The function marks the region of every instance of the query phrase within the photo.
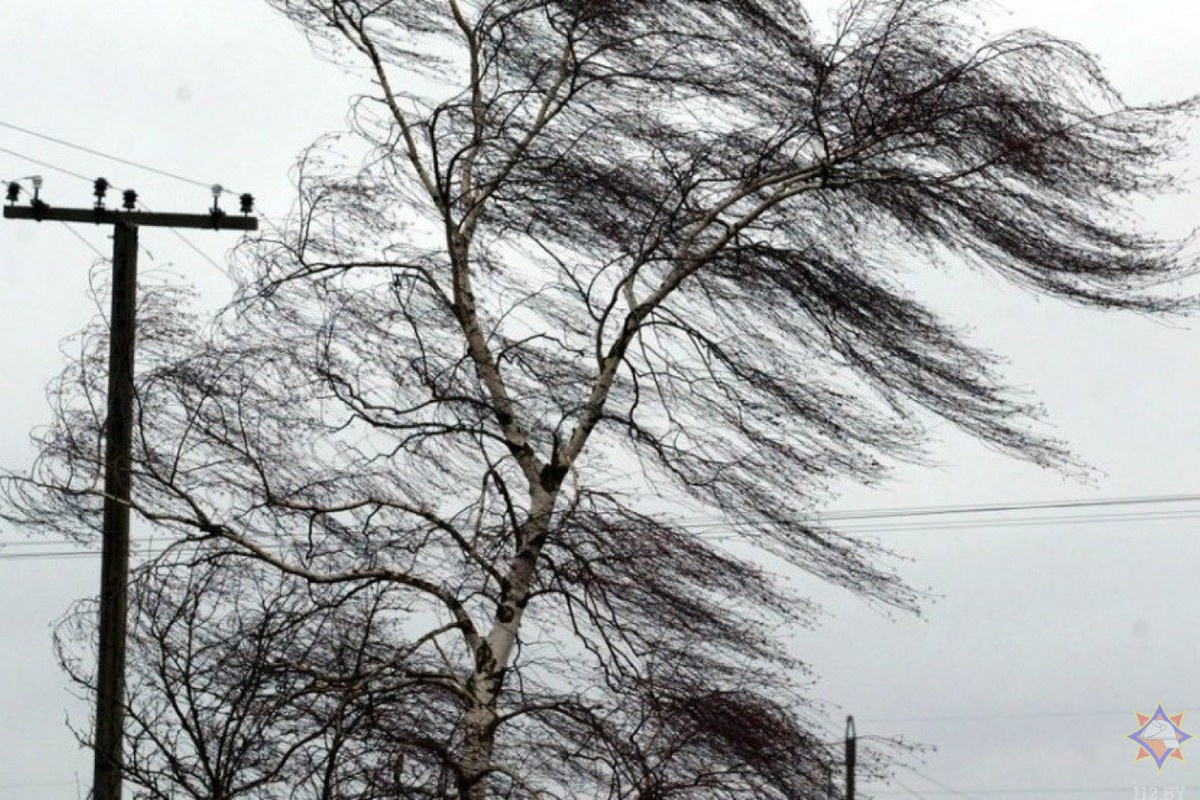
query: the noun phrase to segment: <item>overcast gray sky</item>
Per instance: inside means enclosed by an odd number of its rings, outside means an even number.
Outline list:
[[[795,653],[811,663],[834,722],[828,735],[840,737],[842,716],[854,713],[860,735],[902,734],[937,748],[891,786],[860,786],[861,797],[1131,797],[1136,787],[1190,787],[1200,798],[1200,744],[1183,746],[1190,763],[1134,764],[1134,709],[1149,713],[1160,702],[1200,736],[1197,636],[1200,502],[1070,512],[1044,511],[885,522],[914,529],[866,531],[913,560],[900,566],[905,575],[937,596],[922,619],[892,618],[845,595],[797,577],[831,613],[822,628],[789,637]],[[15,125],[238,191],[254,191],[264,214],[280,214],[291,204],[288,170],[297,152],[319,134],[341,127],[354,78],[312,57],[304,38],[255,0],[0,0],[0,179],[45,175],[44,198],[55,205],[86,205],[89,184],[14,154],[136,189],[153,210],[202,211],[211,200],[205,189],[103,160],[5,127]],[[1012,382],[1037,392],[1058,432],[1098,473],[1085,485],[1002,458],[948,431],[933,451],[942,466],[902,471],[886,488],[870,491],[849,487],[830,510],[937,506],[1200,493],[1200,427],[1195,409],[1200,392],[1200,332],[1195,325],[1081,310],[1028,296],[989,276],[952,272],[923,278],[921,287],[948,315],[975,328],[975,339],[1007,355]],[[52,660],[49,625],[75,598],[95,593],[99,561],[93,557],[12,559],[11,555],[63,550],[61,546],[8,544],[0,556],[0,799],[70,800],[90,776],[90,756],[77,748],[63,718],[87,719]],[[85,295],[89,265],[111,246],[100,229],[5,221],[0,223],[0,367],[0,463],[13,467],[28,462],[27,431],[47,419],[43,387],[61,368],[60,344],[93,314]],[[1172,99],[1200,91],[1200,21],[1192,5],[1178,0],[1007,0],[985,5],[1000,26],[1041,26],[1099,53],[1114,80],[1135,101]],[[215,266],[168,231],[143,232],[143,269],[168,266],[193,278],[215,304],[228,296],[230,285]],[[1193,190],[1142,207],[1147,228],[1179,235],[1196,226],[1199,194]],[[190,243],[220,265],[234,235],[191,232]],[[0,542],[19,542],[20,533],[0,527]],[[1200,175],[1200,157],[1179,166]]]

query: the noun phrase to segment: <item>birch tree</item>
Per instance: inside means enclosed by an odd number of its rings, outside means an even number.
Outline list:
[[[408,758],[393,790],[475,800],[491,797],[824,797],[829,758],[801,695],[807,678],[779,634],[812,618],[813,605],[779,577],[804,573],[891,607],[914,608],[916,600],[878,547],[816,524],[813,513],[836,480],[880,481],[896,461],[920,459],[928,425],[945,420],[996,449],[1050,468],[1072,468],[1065,446],[1039,433],[1036,407],[1004,385],[992,354],[978,349],[905,286],[906,275],[934,264],[989,270],[1034,292],[1081,305],[1167,314],[1187,307],[1165,284],[1193,270],[1176,244],[1137,230],[1128,204],[1172,186],[1166,164],[1195,102],[1131,107],[1079,46],[1033,30],[990,33],[966,1],[851,0],[822,35],[794,0],[270,0],[328,56],[363,78],[348,137],[321,139],[300,158],[293,214],[242,250],[243,296],[212,330],[180,314],[181,301],[159,294],[140,341],[134,511],[164,536],[212,547],[314,586],[385,585],[403,599],[401,620],[379,640],[421,677],[401,693],[424,729],[390,731],[424,754]],[[98,500],[101,325],[56,387],[56,416],[33,471],[8,479],[9,514],[59,532],[91,537]]]

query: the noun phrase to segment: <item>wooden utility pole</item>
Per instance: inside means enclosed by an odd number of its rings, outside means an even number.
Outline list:
[[[213,186],[214,204],[208,214],[163,214],[136,211],[137,195],[130,189],[123,193],[123,211],[103,207],[108,184],[103,178],[95,182],[96,205],[90,209],[56,209],[39,200],[40,179],[34,181],[35,191],[30,206],[15,206],[22,187],[13,183],[8,188],[4,218],[43,221],[77,222],[114,226],[113,262],[105,455],[96,719],[92,800],[120,800],[123,764],[123,733],[129,553],[129,510],[131,495],[131,456],[133,419],[138,231],[140,227],[196,228],[218,230],[257,230],[257,218],[249,216],[254,199],[249,195],[241,195],[242,217],[228,216],[217,205],[222,188]]]

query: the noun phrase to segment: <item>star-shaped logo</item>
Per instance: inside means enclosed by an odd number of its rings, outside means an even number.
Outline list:
[[[1152,758],[1160,771],[1168,758],[1184,761],[1181,744],[1193,736],[1180,729],[1184,713],[1168,716],[1160,703],[1153,715],[1145,715],[1135,711],[1139,726],[1137,730],[1126,737],[1136,742],[1140,746],[1135,761]]]

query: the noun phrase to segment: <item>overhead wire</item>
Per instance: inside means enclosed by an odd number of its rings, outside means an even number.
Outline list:
[[[889,781],[889,783],[899,786],[906,794],[917,798],[920,800],[927,800],[926,796],[914,790],[898,779],[894,778]]]
[[[1164,521],[1194,519],[1200,516],[1200,509],[1189,510],[1134,512],[1106,514],[1023,517],[1011,519],[994,519],[974,520],[966,522],[910,523],[891,525],[840,525],[837,529],[842,532],[866,534],[909,533],[933,533],[946,530],[1028,527],[1052,524],[1066,525],[1135,521]]]
[[[77,781],[36,781],[32,782],[22,782],[0,783],[0,790],[36,788],[67,786],[77,786]]]
[[[1023,788],[969,789],[965,791],[951,789],[923,790],[926,797],[965,797],[1026,795],[1030,797],[1040,797],[1044,795],[1059,795],[1070,794],[1091,796],[1098,794],[1129,794],[1130,786],[1112,786],[1108,787],[1043,787]],[[912,790],[872,789],[865,788],[861,791],[864,797],[907,795]],[[1192,789],[1200,788],[1196,786],[1173,787],[1182,788],[1185,792]]]
[[[60,221],[60,225],[70,233],[74,237],[80,241],[86,247],[94,253],[102,260],[109,260],[110,257],[105,254],[70,225],[65,222]]]
[[[1111,717],[1121,715],[1129,715],[1135,712],[1130,709],[1114,709],[1104,710],[1097,709],[1091,710],[1021,712],[982,714],[941,715],[883,718],[867,718],[860,721],[863,726],[887,724],[970,722],[1041,719],[1061,719],[1095,717]],[[1189,705],[1183,704],[1182,708],[1200,708],[1200,705]]]
[[[1104,514],[1086,513],[991,519],[987,517],[1020,511],[1057,510],[1079,509],[1083,511],[1130,506],[1165,504],[1200,503],[1200,493],[1166,495],[1150,495],[1058,501],[1034,501],[969,505],[901,507],[822,512],[801,516],[798,520],[817,526],[834,526],[839,532],[857,534],[902,533],[925,533],[972,528],[1019,527],[1064,523],[1068,524],[1144,520],[1194,519],[1200,516],[1200,507],[1193,509],[1151,510]],[[754,525],[757,520],[749,519],[733,522],[715,519],[681,521],[678,526],[698,533],[708,529],[727,530]],[[985,518],[961,521],[909,522],[903,520],[927,517],[972,516],[979,515]],[[882,524],[890,520],[902,520],[894,524]]]
[[[219,271],[225,277],[230,281],[236,284],[237,282],[233,275],[183,234],[182,232],[177,229],[172,227],[167,229],[173,234],[180,239],[180,241],[196,253],[204,260]]]
[[[933,785],[943,792],[947,792],[953,796],[964,798],[969,798],[969,795],[933,778],[918,770],[910,767],[909,771],[923,780]]]
[[[1200,508],[1189,511],[1162,512],[1146,509],[1120,514],[1073,515],[1060,517],[1048,516],[1035,518],[997,519],[983,521],[967,520],[960,522],[941,521],[929,532],[982,527],[1027,527],[1033,525],[1051,525],[1063,522],[1074,524],[1140,520],[1156,521],[1200,518]],[[1184,498],[1200,503],[1200,495],[1184,495],[1140,496],[1079,501],[1057,501],[957,506],[954,513],[966,516],[981,513],[997,513],[1001,510],[1043,508],[1071,508],[1086,503],[1088,508],[1109,508],[1127,505],[1146,505],[1155,502],[1169,503],[1182,502]],[[713,522],[684,521],[674,526],[711,540],[720,540],[740,537],[747,538],[745,528],[754,522]],[[921,533],[928,528],[915,525],[889,528],[879,526],[839,528],[840,532],[851,534],[871,534],[891,532],[912,534]],[[931,511],[930,507],[911,507],[875,511],[871,519],[919,517]],[[33,547],[71,544],[70,540],[45,540],[30,542],[0,540],[0,547]],[[19,558],[58,557],[56,553],[9,553],[0,549],[0,560]],[[99,551],[85,551],[79,555],[98,555]],[[616,525],[631,530],[636,530],[637,525]],[[939,513],[945,517],[947,507],[939,507]],[[830,521],[836,514],[828,514],[822,520]]]
[[[815,524],[912,518],[917,517],[967,515],[981,514],[986,515],[1012,512],[1080,508],[1097,508],[1163,504],[1200,503],[1200,493],[1121,496],[1106,498],[1068,500],[1011,502],[1005,503],[935,506],[888,507],[875,509],[859,509],[840,511],[816,512],[803,515],[801,519]],[[731,527],[727,520],[683,520],[679,526],[693,529]],[[1157,514],[1176,513],[1190,514],[1190,511],[1148,512]],[[1044,518],[1029,518],[1038,521]],[[1061,519],[1074,519],[1067,516]]]
[[[902,508],[862,509],[830,512],[819,515],[824,519],[842,520],[897,516],[901,511],[903,516],[931,516],[966,513],[993,513],[1020,510],[1035,510],[1058,509],[1189,502],[1200,502],[1200,492],[1162,495],[1141,495],[1105,498],[1045,501],[1033,501],[964,505],[930,506]]]
[[[51,170],[59,172],[90,182],[95,179],[82,174],[18,152],[6,148],[0,147],[0,153],[10,155]]]
[[[66,147],[159,175],[204,188],[209,188],[218,184],[206,183],[182,175],[108,153],[7,122],[0,120],[0,127],[6,128]],[[222,187],[221,191],[225,193],[234,194],[231,190]]]

